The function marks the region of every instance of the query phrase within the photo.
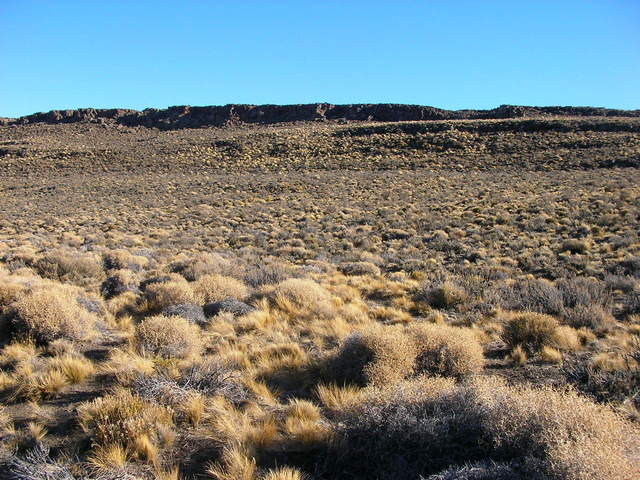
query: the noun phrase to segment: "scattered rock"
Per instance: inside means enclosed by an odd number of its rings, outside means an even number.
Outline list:
[[[229,298],[221,301],[206,304],[203,308],[206,317],[212,317],[222,312],[227,312],[231,313],[235,316],[241,316],[246,315],[255,310],[255,308],[239,300]]]
[[[207,320],[203,308],[198,305],[185,303],[187,304],[182,304],[172,305],[166,308],[161,313],[166,316],[177,316],[185,318],[191,322],[202,325],[206,324]]]

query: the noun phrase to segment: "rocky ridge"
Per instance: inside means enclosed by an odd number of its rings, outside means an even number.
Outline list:
[[[54,110],[44,113],[37,113],[17,118],[0,118],[0,125],[20,125],[36,123],[54,124],[83,122],[96,123],[117,124],[131,127],[140,126],[165,130],[247,124],[264,124],[321,121],[371,121],[390,122],[467,119],[499,119],[550,116],[591,117],[640,117],[640,110],[621,110],[591,107],[579,107],[561,106],[539,107],[504,105],[490,110],[445,110],[428,106],[397,104],[361,104],[335,105],[326,103],[291,105],[253,105],[233,104],[222,106],[174,106],[164,109],[149,108],[142,111],[126,109],[101,109],[87,108],[72,110]]]

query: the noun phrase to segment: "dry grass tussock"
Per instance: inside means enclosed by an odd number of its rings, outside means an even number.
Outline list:
[[[90,436],[93,442],[100,446],[119,445],[135,451],[140,438],[149,438],[161,443],[162,437],[162,428],[173,426],[173,412],[169,409],[145,400],[125,389],[119,389],[113,393],[84,404],[78,409],[78,418],[81,426]]]

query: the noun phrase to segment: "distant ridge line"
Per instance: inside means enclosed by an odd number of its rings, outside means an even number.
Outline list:
[[[388,122],[470,119],[503,119],[548,116],[595,117],[640,117],[640,110],[623,110],[593,107],[552,106],[542,107],[504,105],[488,110],[446,110],[428,106],[400,104],[357,104],[337,105],[326,103],[289,105],[258,105],[232,104],[221,106],[174,106],[163,109],[148,108],[142,111],[127,109],[99,109],[87,108],[72,110],[54,110],[44,113],[36,113],[15,119],[7,118],[0,118],[0,125],[21,125],[35,123],[55,124],[84,122],[114,124],[134,127],[139,126],[166,130],[171,129],[192,128],[246,124],[265,124],[320,121],[363,121]]]

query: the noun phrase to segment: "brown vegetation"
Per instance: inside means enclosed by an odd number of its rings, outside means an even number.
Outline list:
[[[136,127],[90,124],[3,126],[0,153],[0,397],[0,469],[13,479],[250,480],[411,479],[622,479],[638,477],[640,386],[640,193],[638,120],[634,118],[546,118],[536,119],[475,120],[354,124],[326,123],[162,131]]]

